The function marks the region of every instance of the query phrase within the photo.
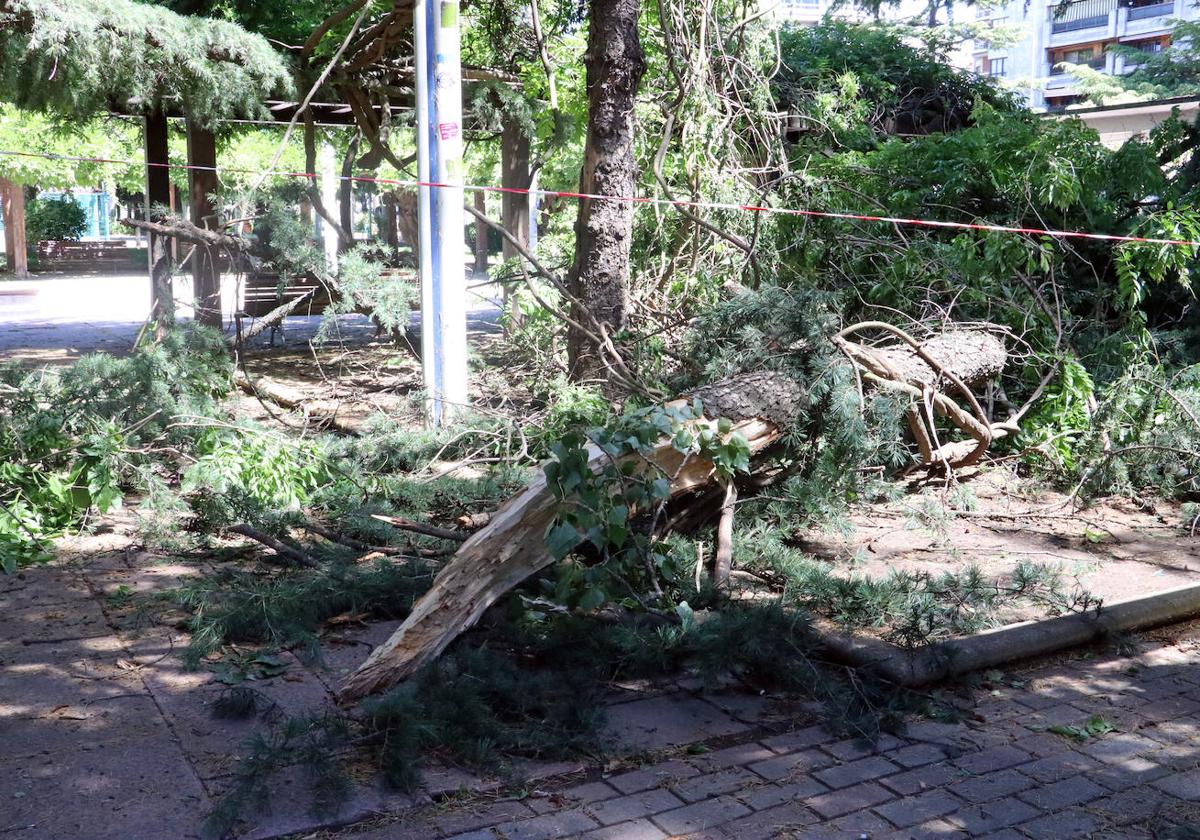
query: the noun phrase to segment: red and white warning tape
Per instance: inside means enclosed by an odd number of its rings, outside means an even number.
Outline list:
[[[706,210],[725,210],[882,223],[898,225],[1043,236],[1058,239],[1082,239],[1129,243],[1143,243],[1200,248],[1200,241],[1097,233],[900,217],[721,202],[696,201],[638,196],[617,197],[578,192],[538,189],[525,189],[488,185],[458,185],[439,182],[338,175],[337,180],[407,187],[455,188],[476,192],[528,194],[582,200],[600,200]],[[132,166],[146,165],[176,169],[232,172],[272,177],[286,177],[314,179],[318,176],[302,172],[258,170],[233,167],[211,167],[172,163],[147,163],[140,161],[0,150],[0,156],[13,156]]]

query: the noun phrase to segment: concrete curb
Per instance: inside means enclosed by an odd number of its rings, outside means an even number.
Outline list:
[[[858,637],[838,632],[822,633],[826,651],[834,659],[859,667],[870,668],[884,678],[901,685],[915,687],[1011,661],[1045,654],[1095,641],[1113,633],[1133,631],[1166,624],[1200,614],[1200,584],[1191,584],[1144,596],[1109,603],[1096,610],[1013,624],[988,630],[973,636],[949,640],[910,650],[876,639]]]

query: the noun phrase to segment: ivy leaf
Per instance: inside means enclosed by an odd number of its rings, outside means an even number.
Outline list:
[[[565,523],[559,523],[552,526],[545,538],[546,547],[556,559],[561,559],[567,556],[580,542],[580,536],[578,530],[572,525]]]
[[[579,602],[579,608],[586,611],[595,610],[604,604],[607,600],[607,595],[602,589],[595,587],[586,590]]]

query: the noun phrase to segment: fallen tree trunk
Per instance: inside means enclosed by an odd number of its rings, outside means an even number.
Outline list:
[[[339,695],[342,702],[353,701],[402,681],[440,654],[456,637],[475,624],[487,609],[524,580],[556,561],[545,545],[545,534],[558,513],[559,503],[543,472],[534,481],[492,515],[487,525],[466,540],[398,630],[344,683]],[[933,408],[958,423],[977,421],[937,390],[943,380],[958,384],[979,409],[963,380],[990,376],[1002,370],[1006,354],[1002,342],[982,333],[952,333],[914,349],[903,345],[872,347],[836,339],[852,363],[882,386],[889,384],[932,400]],[[715,429],[722,418],[732,421],[731,433],[741,434],[747,441],[752,459],[776,443],[807,405],[807,397],[799,383],[780,373],[768,372],[737,377],[700,390],[684,398],[684,402],[698,396],[704,405],[704,423]],[[650,454],[624,456],[651,465],[670,479],[670,499],[715,484],[713,464],[703,457],[684,455],[664,437]],[[596,447],[589,447],[588,467],[597,473],[611,457]],[[722,490],[719,495],[731,530],[733,490]],[[718,556],[715,572],[722,573],[726,558]],[[968,422],[967,430],[979,441],[979,430]],[[959,414],[952,414],[945,404],[953,405]]]
[[[344,703],[374,693],[406,678],[435,657],[460,634],[476,623],[487,609],[525,579],[556,561],[544,543],[545,534],[558,512],[558,502],[543,473],[495,513],[485,527],[471,536],[437,577],[432,588],[414,606],[407,620],[384,644],[380,645],[342,687],[339,697]],[[760,453],[778,439],[806,402],[799,384],[780,373],[762,373],[740,377],[700,390],[685,399],[700,398],[706,409],[706,423],[714,427],[720,417],[733,421],[731,433],[740,433],[747,441],[752,455]],[[670,491],[673,498],[712,482],[713,464],[704,458],[684,455],[664,438],[646,459],[672,479]],[[598,471],[610,456],[593,446],[589,450],[589,467]]]

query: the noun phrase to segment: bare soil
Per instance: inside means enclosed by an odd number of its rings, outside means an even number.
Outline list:
[[[884,577],[894,570],[935,575],[977,567],[989,579],[1008,582],[1017,563],[1031,562],[1057,569],[1068,589],[1082,590],[1105,602],[1145,596],[1183,585],[1200,584],[1200,546],[1180,505],[1159,500],[1104,499],[1084,505],[1067,495],[1018,476],[1010,466],[997,464],[960,475],[957,488],[950,487],[940,478],[911,486],[914,491],[891,503],[856,508],[846,531],[834,534],[813,530],[802,535],[801,547],[846,576]],[[1045,611],[1030,605],[1014,605],[999,617],[1003,624],[1040,617]]]

